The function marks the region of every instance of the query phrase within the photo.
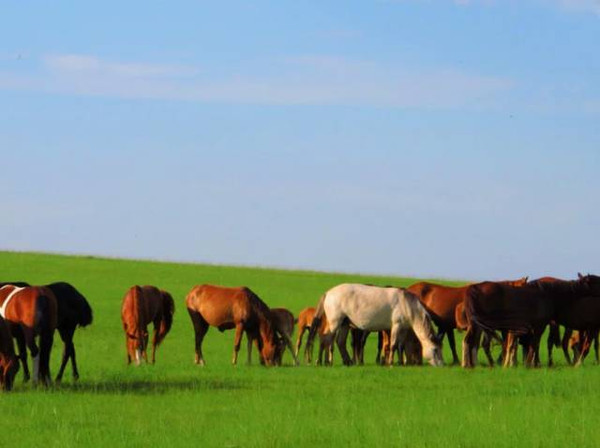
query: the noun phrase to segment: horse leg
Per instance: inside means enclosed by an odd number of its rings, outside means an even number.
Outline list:
[[[27,327],[21,326],[26,345],[30,352],[32,358],[33,370],[33,380],[34,384],[38,383],[40,375],[40,351],[38,347],[35,342],[35,335],[33,329]]]
[[[67,329],[62,329],[58,331],[63,342],[63,350],[61,364],[57,375],[55,380],[57,383],[61,381],[63,376],[64,371],[69,359],[70,358],[74,359],[74,349],[72,340],[75,328],[71,328]],[[74,366],[74,372],[77,370]]]
[[[460,364],[460,360],[457,353],[456,348],[456,344],[455,340],[454,329],[452,328],[447,328],[445,331],[448,337],[448,340],[449,346],[451,350],[452,356],[453,358],[452,365],[456,365]],[[439,338],[440,346],[441,346],[443,335],[442,338]]]
[[[565,328],[564,336],[563,336],[561,344],[565,358],[568,364],[572,366],[573,362],[571,359],[569,352],[569,342],[571,338],[573,331],[571,328]]]
[[[508,332],[505,340],[506,352],[504,358],[503,367],[512,367],[516,365],[516,353],[518,346],[518,339],[516,335],[512,332]]]
[[[24,382],[30,381],[30,372],[28,368],[27,361],[27,351],[25,339],[22,329],[19,327],[14,330],[14,336],[17,342],[19,360],[20,360],[23,367],[24,378]]]
[[[201,314],[188,308],[188,311],[193,325],[195,338],[195,363],[204,366],[205,364],[202,351],[202,343],[205,336],[209,328],[209,325],[206,321],[201,315]]]
[[[242,336],[244,330],[244,326],[241,322],[237,324],[236,325],[235,329],[234,348],[232,360],[232,364],[235,365],[237,364],[238,355],[240,347]],[[249,336],[248,338],[251,344],[251,339]],[[250,348],[249,353],[252,352]]]
[[[481,335],[481,330],[477,327],[473,325],[469,325],[467,331],[463,340],[463,356],[462,367],[467,368],[471,368],[475,367],[477,360],[477,354],[479,342]]]
[[[599,364],[599,355],[598,351],[599,345],[599,332],[596,328],[596,330],[593,330],[594,335],[593,338],[594,344],[595,358],[596,364]]]
[[[481,345],[488,361],[489,367],[494,367],[495,362],[492,354],[491,351],[492,336],[491,335],[488,331],[484,331],[483,333],[482,331]]]
[[[337,332],[336,342],[342,357],[344,365],[349,366],[353,364],[353,362],[349,355],[346,347],[346,343],[347,337],[349,330],[349,323],[343,323]]]
[[[299,330],[295,347],[295,353],[296,357],[298,356],[299,352],[302,342],[303,335],[306,329],[303,325],[302,327],[299,327]]]

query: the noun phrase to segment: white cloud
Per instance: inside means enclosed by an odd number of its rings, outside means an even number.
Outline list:
[[[43,58],[40,73],[21,76],[0,73],[0,88],[39,91],[47,93],[149,99],[162,99],[213,102],[261,104],[360,105],[382,107],[418,107],[433,108],[480,107],[488,105],[512,87],[512,81],[503,78],[477,75],[451,68],[425,71],[365,61],[357,61],[339,57],[301,56],[269,61],[267,73],[257,74],[243,68],[233,71],[229,76],[218,76],[192,66],[152,64],[106,61],[93,55],[50,55]]]

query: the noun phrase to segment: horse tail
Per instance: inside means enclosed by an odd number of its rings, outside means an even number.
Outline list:
[[[143,306],[142,301],[143,293],[141,288],[139,285],[135,285],[132,289],[133,307],[135,311],[134,322],[135,324],[134,333],[138,342],[138,347],[140,347],[142,351],[145,350],[145,340],[143,332],[144,325],[143,320]]]
[[[161,291],[162,305],[162,317],[156,341],[157,346],[162,342],[170,330],[172,326],[173,321],[173,317],[175,310],[175,306],[174,301],[172,297],[169,293],[165,291]]]
[[[35,309],[35,322],[34,326],[40,334],[40,344],[39,361],[36,361],[34,358],[34,373],[36,369],[35,363],[39,362],[39,377],[42,382],[46,383],[50,382],[50,370],[49,366],[50,360],[50,354],[53,343],[54,332],[57,326],[57,303],[55,295],[49,288],[43,287],[36,288],[39,292],[36,302]]]
[[[560,347],[562,343],[560,335],[560,328],[558,324],[551,322],[549,326],[548,342],[550,347],[554,346],[555,347]]]
[[[88,301],[81,294],[80,299],[81,299],[78,320],[77,324],[81,327],[85,327],[89,325],[93,322],[93,311]]]
[[[491,297],[493,293],[497,291],[502,294],[502,290],[491,291],[488,295],[482,289],[482,283],[468,286],[464,303],[464,307],[467,321],[474,324],[482,329],[492,333],[496,330],[503,330],[510,331],[517,334],[526,334],[530,332],[531,326],[526,319],[507,309],[495,310],[495,312],[484,312],[481,306],[482,301],[487,297]]]
[[[318,331],[321,326],[322,321],[324,312],[324,301],[326,297],[326,294],[323,294],[320,299],[316,308],[315,312],[309,331],[305,348],[305,352],[312,351],[314,339]]]

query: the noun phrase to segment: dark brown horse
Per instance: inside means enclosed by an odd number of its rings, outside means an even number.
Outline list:
[[[34,382],[40,381],[46,385],[51,382],[49,365],[54,333],[57,323],[57,306],[56,299],[52,291],[46,287],[24,287],[20,288],[13,285],[6,285],[0,288],[0,314],[7,322],[10,332],[17,341],[26,381],[30,378],[27,362],[26,348],[28,348],[33,360]],[[36,336],[39,336],[39,348],[36,342]]]
[[[276,362],[277,350],[277,336],[272,322],[271,309],[252,291],[246,287],[238,287],[234,288],[209,285],[201,285],[193,288],[186,297],[186,305],[195,331],[195,363],[205,365],[202,350],[202,342],[210,326],[215,326],[221,331],[235,328],[234,348],[232,362],[236,365],[243,332],[246,332],[248,341],[248,362],[250,362],[252,340],[256,340],[261,357],[261,361],[268,365],[272,365]]]
[[[281,365],[283,354],[286,347],[287,347],[292,355],[295,365],[298,365],[298,360],[294,350],[291,338],[293,333],[296,320],[292,312],[285,308],[271,308],[271,315],[273,327],[278,335],[277,352],[275,359],[275,365]]]
[[[422,345],[413,330],[408,330],[405,338],[401,345],[399,344],[397,348],[398,360],[398,365],[422,365],[423,361],[422,350]],[[386,360],[389,359],[391,346],[390,345],[390,332],[386,330],[378,332],[378,351],[376,359],[376,363],[382,365],[386,365]]]
[[[76,361],[75,347],[73,342],[74,332],[77,327],[85,327],[91,324],[93,319],[92,310],[85,297],[74,287],[68,283],[64,282],[57,282],[52,284],[44,285],[54,292],[57,304],[57,329],[63,342],[63,351],[61,365],[56,379],[57,383],[61,381],[66,365],[70,358],[71,361],[73,377],[76,381],[79,377]],[[0,287],[9,284],[19,287],[30,286],[27,282],[7,282],[0,283]]]
[[[586,298],[597,295],[600,291],[600,277],[587,276],[575,281],[566,281],[553,283],[543,282],[531,282],[525,286],[515,287],[493,282],[486,282],[469,286],[465,303],[465,309],[469,326],[463,342],[464,366],[471,367],[475,365],[477,346],[477,342],[482,329],[491,331],[502,330],[509,332],[509,339],[515,340],[517,335],[527,335],[530,339],[526,365],[535,365],[535,354],[538,349],[541,336],[545,328],[551,321],[573,328],[583,324],[580,308],[585,308]],[[516,343],[508,342],[505,365],[510,362],[516,351]]]
[[[460,361],[456,349],[454,330],[457,326],[456,317],[456,308],[464,302],[469,285],[458,287],[450,287],[427,282],[419,282],[408,287],[407,289],[418,296],[432,318],[438,329],[438,338],[441,342],[445,334],[447,336],[453,359],[453,364],[458,364]],[[515,286],[519,286],[528,282],[526,277],[513,281],[508,281],[502,282]]]
[[[13,382],[19,368],[19,360],[15,353],[12,335],[4,318],[0,317],[0,389],[8,391],[12,389]]]
[[[170,330],[172,325],[175,308],[173,299],[169,293],[154,286],[136,286],[130,288],[124,296],[121,311],[121,315],[126,338],[127,360],[129,365],[133,359],[138,366],[142,357],[148,362],[147,352],[148,340],[147,326],[152,322],[154,326],[151,361],[154,365],[156,348],[164,339]]]

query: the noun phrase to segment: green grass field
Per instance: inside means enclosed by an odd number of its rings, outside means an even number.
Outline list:
[[[296,314],[304,307],[316,304],[320,295],[331,286],[345,281],[408,285],[416,279],[334,274],[311,272],[106,259],[37,254],[0,252],[1,281],[24,280],[36,285],[61,280],[74,284],[88,299],[94,310],[94,325],[77,332],[75,338],[81,381],[72,383],[69,366],[62,385],[45,389],[23,384],[20,371],[13,392],[0,395],[0,444],[7,447],[142,446],[338,446],[557,446],[568,445],[599,446],[598,430],[600,369],[589,360],[581,369],[566,368],[561,353],[554,354],[558,366],[551,369],[492,369],[480,367],[468,372],[456,367],[381,367],[374,365],[374,339],[368,343],[365,367],[342,367],[338,359],[334,368],[307,366],[291,367],[291,358],[286,354],[287,367],[261,368],[254,353],[255,365],[230,365],[234,332],[209,331],[203,344],[207,367],[201,368],[193,364],[193,331],[183,303],[185,295],[195,284],[210,283],[231,286],[248,285],[270,306],[286,306]],[[126,366],[124,337],[120,321],[120,304],[127,287],[136,284],[153,284],[172,292],[176,305],[173,329],[157,352],[157,363],[136,368]],[[62,343],[56,335],[51,371],[57,372]],[[246,350],[243,342],[239,360],[245,361]],[[450,359],[446,346],[445,359]]]

